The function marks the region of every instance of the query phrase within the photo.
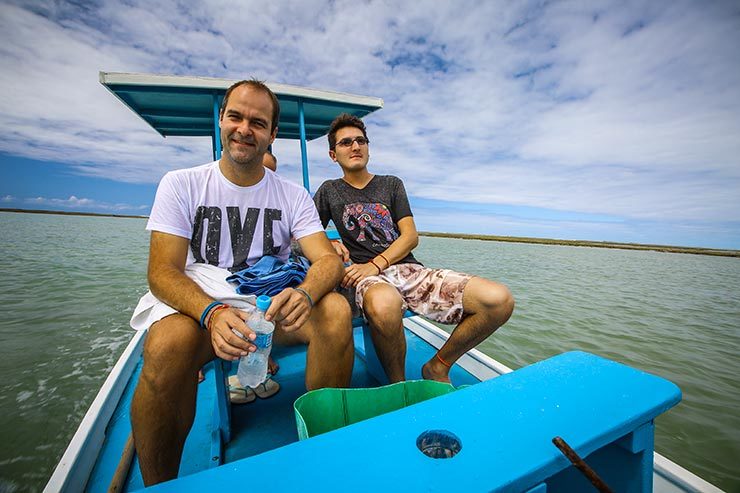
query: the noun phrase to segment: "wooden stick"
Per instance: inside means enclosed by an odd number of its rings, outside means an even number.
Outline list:
[[[553,444],[565,455],[578,470],[586,476],[586,477],[600,493],[614,493],[603,480],[597,475],[595,471],[588,466],[583,460],[561,437],[558,436],[552,439]]]
[[[124,483],[127,478],[130,467],[135,450],[134,442],[132,433],[130,433],[124,447],[121,459],[120,460],[109,485],[107,492],[110,493],[117,493],[123,490]]]

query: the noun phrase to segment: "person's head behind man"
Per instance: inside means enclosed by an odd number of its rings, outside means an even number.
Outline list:
[[[264,167],[268,168],[274,172],[276,172],[277,168],[277,159],[275,155],[268,149],[266,153],[264,154],[262,163]]]
[[[232,85],[226,92],[220,111],[219,121],[223,155],[231,162],[241,166],[257,163],[262,164],[263,156],[276,137],[280,111],[279,103],[276,96],[263,82],[254,79],[240,81]]]
[[[357,171],[366,167],[369,159],[369,140],[367,136],[365,124],[361,119],[355,116],[344,113],[340,115],[331,123],[328,135],[329,147],[329,155],[331,159],[339,164],[345,172]]]

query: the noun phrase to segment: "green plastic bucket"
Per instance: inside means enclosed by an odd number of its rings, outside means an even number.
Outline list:
[[[375,388],[341,389],[329,388],[310,391],[298,398],[294,404],[298,435],[300,440],[308,438],[415,404],[439,396],[447,394],[456,390],[451,384],[427,380],[416,380],[402,382]]]

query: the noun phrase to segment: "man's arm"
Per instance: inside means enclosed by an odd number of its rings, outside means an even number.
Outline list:
[[[189,246],[189,239],[161,232],[153,231],[151,235],[148,271],[148,280],[151,291],[157,298],[181,313],[199,321],[202,312],[213,300],[190,278],[184,272]],[[231,329],[235,328],[250,339],[254,340],[255,334],[245,326],[247,313],[234,309],[216,311],[209,324],[211,331],[211,342],[217,355],[228,360],[235,360],[253,350],[254,346],[236,335]]]
[[[418,244],[418,235],[413,218],[412,216],[406,216],[398,221],[399,237],[391,243],[387,249],[380,255],[376,256],[372,261],[362,264],[354,264],[347,267],[345,275],[342,281],[342,287],[356,286],[362,280],[370,276],[376,275],[407,256]]]
[[[186,238],[156,231],[151,232],[148,277],[150,289],[156,297],[181,313],[198,321],[203,309],[212,301],[195,282],[184,274],[189,242]]]
[[[349,262],[351,259],[349,250],[344,245],[341,240],[331,240],[331,244],[333,247],[337,255],[341,258],[342,262]]]
[[[397,222],[400,235],[382,254],[387,260],[387,263],[381,256],[376,256],[374,260],[380,267],[384,269],[408,256],[418,244],[418,233],[412,216],[406,216]]]
[[[283,329],[289,332],[299,329],[309,318],[312,305],[316,303],[325,295],[334,289],[342,278],[344,270],[341,260],[334,251],[324,232],[322,231],[302,238],[298,241],[304,254],[311,263],[305,279],[297,289],[287,288],[273,298],[272,303],[266,315],[269,320],[273,319],[279,321]]]

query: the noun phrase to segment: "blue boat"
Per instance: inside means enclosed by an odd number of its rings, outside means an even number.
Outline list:
[[[681,401],[680,389],[664,379],[582,351],[565,353],[514,371],[476,350],[469,351],[453,367],[449,376],[459,389],[379,415],[368,407],[353,411],[368,419],[299,440],[294,402],[304,394],[305,347],[273,348],[280,365],[280,392],[273,397],[238,406],[229,404],[226,378],[237,369],[218,359],[205,367],[205,380],[199,385],[195,421],[186,443],[178,478],[146,489],[155,492],[223,491],[236,489],[271,491],[489,491],[538,493],[596,491],[582,469],[579,457],[614,492],[720,492],[717,488],[653,451],[655,418]],[[144,488],[131,438],[130,402],[139,377],[145,331],[136,332],[99,392],[47,484],[46,492],[138,491]],[[214,160],[221,156],[217,121],[221,98],[233,80],[100,72],[100,82],[163,136],[212,136]],[[309,188],[306,141],[325,135],[333,118],[343,111],[362,117],[384,106],[381,99],[270,83],[282,106],[278,138],[300,140],[304,187]],[[407,345],[406,373],[409,379],[421,379],[420,368],[446,340],[448,333],[410,312],[403,320]],[[372,346],[368,327],[361,318],[353,320],[355,353],[352,388],[379,388],[388,383]],[[552,443],[557,436],[565,440],[578,456],[569,458]]]

